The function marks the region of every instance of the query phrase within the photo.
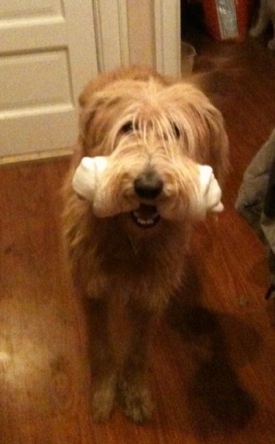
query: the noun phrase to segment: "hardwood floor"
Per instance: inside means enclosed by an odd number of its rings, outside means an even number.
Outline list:
[[[190,260],[189,282],[187,288],[170,306],[166,316],[158,325],[153,340],[149,376],[156,406],[153,421],[143,426],[133,425],[117,409],[107,424],[96,425],[91,418],[91,380],[89,347],[88,314],[74,293],[59,240],[58,229],[61,204],[58,191],[68,164],[67,160],[56,160],[44,163],[2,167],[0,174],[0,234],[1,238],[0,249],[0,441],[4,444],[136,444],[239,444],[275,444],[275,300],[265,301],[264,296],[268,283],[268,269],[265,249],[246,223],[234,210],[234,201],[245,167],[268,137],[275,123],[275,55],[266,49],[262,41],[239,44],[218,43],[206,38],[192,36],[198,55],[195,72],[200,74],[204,86],[225,117],[231,144],[232,169],[224,196],[226,210],[220,217],[198,230]]]

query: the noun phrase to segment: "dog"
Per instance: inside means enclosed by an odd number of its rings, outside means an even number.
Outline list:
[[[195,163],[211,165],[220,184],[228,168],[228,140],[222,115],[196,86],[163,76],[146,67],[131,67],[103,74],[89,83],[80,97],[79,135],[63,190],[64,202],[63,231],[74,280],[83,295],[89,299],[91,307],[91,324],[93,331],[93,357],[92,372],[94,385],[93,402],[93,413],[97,421],[108,420],[116,400],[127,416],[138,424],[151,418],[153,406],[146,378],[151,329],[155,319],[161,315],[167,306],[169,299],[181,286],[185,272],[185,258],[194,222],[190,213],[190,200],[195,188]],[[97,217],[89,201],[80,198],[73,190],[72,181],[77,168],[83,157],[114,156],[112,172],[108,177],[108,190],[113,193],[113,206],[117,207],[116,214],[109,217]],[[180,219],[176,217],[178,207],[185,208]]]
[[[261,35],[265,30],[271,22],[273,26],[273,31],[275,35],[275,4],[274,0],[260,0],[260,7],[256,24],[250,29],[249,34],[253,37],[257,37]],[[275,36],[270,41],[269,39],[268,46],[269,49],[275,51]]]

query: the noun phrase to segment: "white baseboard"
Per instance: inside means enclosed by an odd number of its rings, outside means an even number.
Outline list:
[[[38,152],[19,154],[21,155],[6,156],[0,157],[0,166],[22,163],[32,162],[46,160],[54,159],[55,158],[70,157],[73,151],[71,147],[66,149],[52,150]]]

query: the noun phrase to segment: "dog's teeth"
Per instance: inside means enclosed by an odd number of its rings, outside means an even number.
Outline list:
[[[135,211],[134,210],[132,214],[135,220],[136,224],[140,226],[141,227],[147,227],[149,228],[153,226],[157,223],[159,219],[159,215],[157,211],[152,211],[152,207],[145,208],[147,207],[144,206]]]
[[[134,212],[134,215],[138,223],[142,225],[149,225],[153,224],[155,219],[157,216],[157,214],[153,216],[153,218],[144,219],[140,218],[139,213],[140,212]]]
[[[145,220],[138,218],[137,220],[139,224],[146,226],[147,225],[152,225],[154,223],[153,219],[149,219]]]

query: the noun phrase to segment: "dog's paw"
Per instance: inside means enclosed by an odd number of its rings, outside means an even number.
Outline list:
[[[119,403],[123,410],[126,416],[132,420],[136,423],[140,424],[151,419],[153,410],[153,405],[149,391],[145,387],[139,388],[130,386],[125,383],[119,386],[118,391],[118,399]]]
[[[103,422],[107,421],[111,413],[113,407],[115,395],[115,387],[113,381],[109,381],[104,384],[101,384],[95,391],[93,397],[93,417],[96,422]]]

